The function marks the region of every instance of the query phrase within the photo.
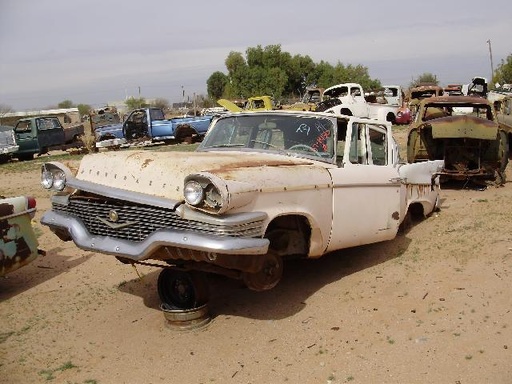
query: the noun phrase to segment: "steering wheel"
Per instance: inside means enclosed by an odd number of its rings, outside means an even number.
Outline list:
[[[287,149],[292,150],[307,150],[305,151],[311,152],[318,156],[321,156],[318,151],[311,147],[305,144],[298,144],[294,145]]]

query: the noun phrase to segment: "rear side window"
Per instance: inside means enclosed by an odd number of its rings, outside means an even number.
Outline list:
[[[58,119],[54,118],[42,118],[36,120],[37,129],[41,131],[43,130],[47,130],[56,129],[61,127],[59,122]]]

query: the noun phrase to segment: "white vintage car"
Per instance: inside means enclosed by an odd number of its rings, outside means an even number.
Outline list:
[[[112,255],[124,262],[142,262],[149,259],[163,261],[165,267],[158,280],[158,292],[163,302],[178,308],[194,308],[206,295],[204,272],[215,273],[241,279],[253,290],[269,290],[279,282],[283,269],[283,259],[293,257],[316,258],[339,249],[393,239],[408,212],[426,216],[436,209],[439,199],[439,185],[436,173],[442,166],[442,161],[407,164],[400,163],[398,149],[388,122],[323,113],[290,111],[228,113],[213,121],[206,136],[195,152],[120,151],[88,155],[83,158],[76,174],[61,163],[49,162],[42,166],[42,185],[53,192],[51,210],[44,213],[40,223],[48,226],[63,240],[73,240],[79,248]]]

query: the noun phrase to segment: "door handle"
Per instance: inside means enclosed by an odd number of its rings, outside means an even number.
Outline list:
[[[389,182],[394,183],[404,183],[408,180],[406,178],[396,177],[392,178],[391,179],[390,177]]]

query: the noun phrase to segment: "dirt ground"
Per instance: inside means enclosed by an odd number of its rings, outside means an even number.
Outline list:
[[[38,200],[38,212],[34,224],[39,234],[40,247],[48,254],[0,280],[0,383],[7,383],[237,383],[450,383],[455,384],[512,383],[512,213],[512,166],[507,169],[508,182],[502,187],[489,186],[486,190],[443,188],[441,209],[392,241],[344,250],[313,261],[286,262],[283,280],[273,290],[261,293],[249,291],[238,282],[219,276],[210,276],[211,299],[209,304],[212,320],[207,327],[191,331],[177,331],[166,326],[156,289],[159,268],[143,266],[137,268],[119,263],[114,257],[80,250],[71,243],[62,242],[39,223],[39,218],[50,205],[47,193],[39,186],[39,166],[34,160],[34,170],[8,175],[0,167],[0,195],[33,194]],[[399,142],[405,137],[405,127],[396,131]]]

